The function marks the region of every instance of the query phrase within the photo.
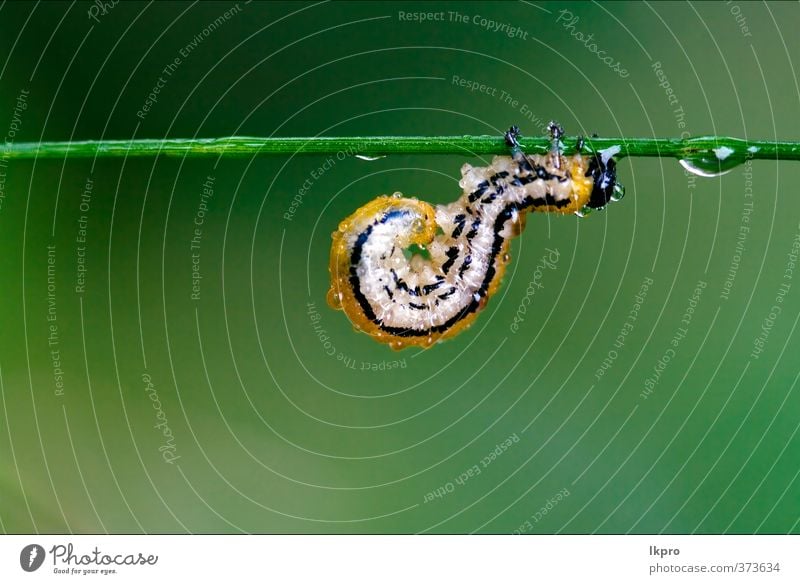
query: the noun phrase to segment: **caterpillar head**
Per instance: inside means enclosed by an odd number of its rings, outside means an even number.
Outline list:
[[[616,181],[616,163],[614,159],[606,156],[595,155],[591,158],[585,176],[593,178],[593,188],[587,206],[593,209],[601,209],[607,205],[609,201],[615,201],[622,197],[624,190]]]

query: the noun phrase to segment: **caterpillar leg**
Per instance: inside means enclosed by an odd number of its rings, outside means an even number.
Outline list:
[[[617,191],[615,164],[610,156],[562,156],[558,142],[563,131],[556,124],[551,130],[555,149],[546,155],[525,155],[517,141],[519,129],[513,126],[504,136],[512,151],[512,156],[496,156],[488,167],[462,166],[460,183],[463,193],[454,203],[434,207],[422,201],[400,195],[382,196],[365,205],[343,221],[333,236],[330,260],[331,285],[327,301],[334,308],[343,310],[356,328],[397,349],[409,346],[428,347],[469,327],[499,286],[507,264],[509,240],[522,232],[527,211],[580,214],[591,208],[603,208]],[[423,249],[427,254],[413,253]]]

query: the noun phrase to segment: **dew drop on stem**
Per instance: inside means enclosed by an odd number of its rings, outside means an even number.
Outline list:
[[[700,152],[691,155],[679,160],[681,166],[689,172],[697,176],[707,178],[711,178],[721,176],[729,172],[744,162],[745,157],[728,147],[723,146],[709,151]]]

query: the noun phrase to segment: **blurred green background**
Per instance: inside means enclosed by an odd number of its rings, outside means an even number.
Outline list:
[[[329,235],[341,219],[377,195],[398,191],[440,204],[459,197],[460,165],[484,163],[468,152],[458,156],[394,156],[370,162],[343,155],[225,159],[50,160],[3,162],[0,205],[0,332],[0,526],[5,532],[520,533],[783,533],[800,531],[800,391],[797,387],[800,274],[792,262],[800,226],[800,164],[757,160],[720,178],[695,178],[670,159],[623,159],[618,168],[626,199],[585,219],[533,215],[512,248],[512,263],[500,290],[470,330],[429,350],[393,351],[354,331],[344,315],[327,307]],[[6,3],[0,5],[0,136],[17,141],[278,135],[498,134],[515,122],[530,136],[556,118],[571,133],[632,137],[718,134],[757,139],[800,139],[798,78],[800,9],[796,3],[176,3]],[[554,268],[536,270],[547,248],[558,252]],[[527,293],[531,307],[517,314]]]

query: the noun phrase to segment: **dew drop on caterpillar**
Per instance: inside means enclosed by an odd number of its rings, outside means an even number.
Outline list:
[[[565,157],[559,148],[560,127],[551,125],[554,148],[547,155],[526,155],[515,142],[518,131],[514,126],[505,137],[512,148],[512,156],[495,156],[488,167],[462,166],[460,185],[463,190],[461,197],[453,203],[435,206],[400,194],[379,197],[363,206],[341,222],[333,237],[330,259],[331,288],[327,294],[330,307],[343,310],[357,329],[396,349],[412,346],[429,347],[437,341],[451,337],[468,327],[498,288],[509,260],[509,240],[523,231],[527,211],[583,215],[621,197],[624,191],[616,181],[616,164],[611,156],[620,150],[584,156],[580,153]]]

